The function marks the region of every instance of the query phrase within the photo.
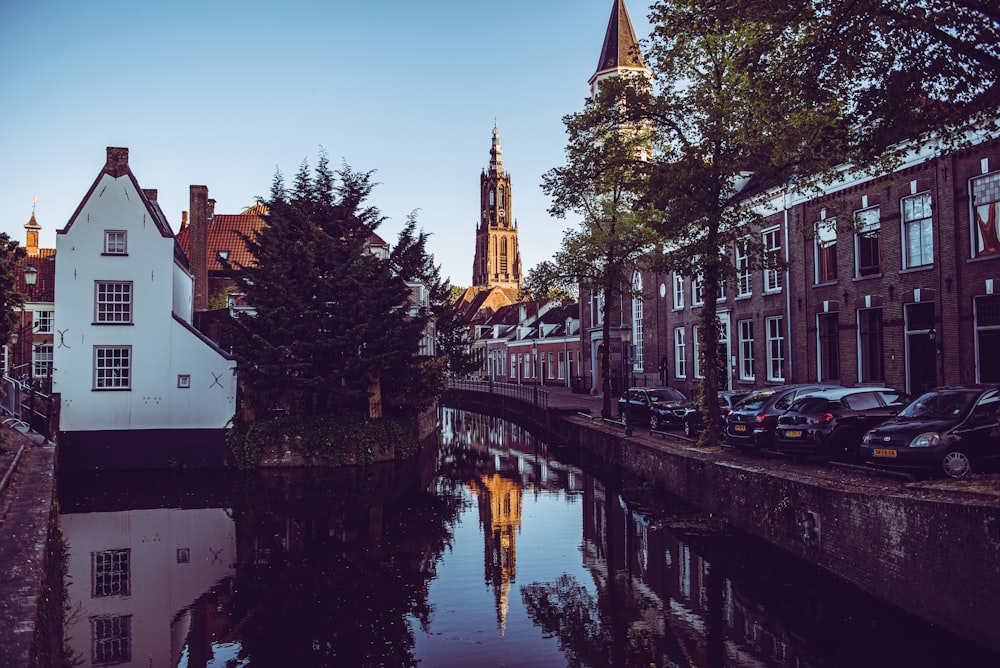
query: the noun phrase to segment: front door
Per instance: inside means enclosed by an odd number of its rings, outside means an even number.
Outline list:
[[[937,363],[936,344],[936,333],[934,323],[934,302],[923,302],[905,305],[907,384],[907,392],[912,395],[917,395],[938,386],[936,370]]]

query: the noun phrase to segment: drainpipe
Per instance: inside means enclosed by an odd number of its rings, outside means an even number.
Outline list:
[[[785,276],[786,316],[786,336],[788,344],[786,354],[787,366],[786,383],[795,382],[793,375],[794,368],[793,363],[792,326],[790,266],[790,249],[788,200],[789,194],[786,186],[783,196],[784,251],[784,258],[786,263]]]

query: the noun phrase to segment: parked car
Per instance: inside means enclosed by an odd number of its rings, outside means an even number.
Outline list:
[[[897,416],[866,432],[859,447],[862,459],[871,466],[888,469],[919,469],[952,477],[961,477],[1000,460],[1000,387],[975,385],[943,387],[922,394],[905,407]]]
[[[806,456],[819,456],[827,458],[856,458],[858,447],[865,432],[899,413],[909,401],[908,395],[895,389],[880,387],[858,387],[854,388],[824,390],[796,399],[778,419],[773,442],[774,449],[793,457]]]
[[[656,388],[634,387],[627,390],[619,400],[618,406],[619,416],[624,418],[627,406],[628,412],[628,418],[633,425],[648,423],[651,429],[657,430],[669,426],[680,426],[684,415],[693,404],[682,392],[674,388]]]
[[[693,436],[703,430],[704,426],[704,418],[700,406],[696,405],[684,415],[682,422],[683,433],[687,436]],[[746,392],[719,391],[718,396],[721,414],[723,421],[735,405],[750,393]]]
[[[726,420],[726,444],[741,449],[761,450],[770,447],[779,415],[789,408],[792,402],[799,397],[819,391],[842,387],[837,385],[819,384],[802,384],[772,387],[753,391],[730,411]]]

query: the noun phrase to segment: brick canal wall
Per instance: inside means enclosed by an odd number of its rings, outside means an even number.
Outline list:
[[[579,449],[610,466],[657,483],[665,490],[727,520],[730,525],[777,546],[856,585],[863,590],[923,618],[994,649],[1000,647],[1000,475],[975,475],[971,480],[906,483],[833,467],[802,465],[734,453],[717,447],[700,449],[672,436],[641,435],[626,440],[621,428],[578,417],[566,417],[559,432],[567,447]]]

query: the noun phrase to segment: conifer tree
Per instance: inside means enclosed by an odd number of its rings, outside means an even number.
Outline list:
[[[15,241],[10,239],[6,233],[0,233],[0,340],[7,341],[17,326],[17,311],[23,304],[24,296],[17,291],[17,281],[18,261],[25,256],[25,250]]]

